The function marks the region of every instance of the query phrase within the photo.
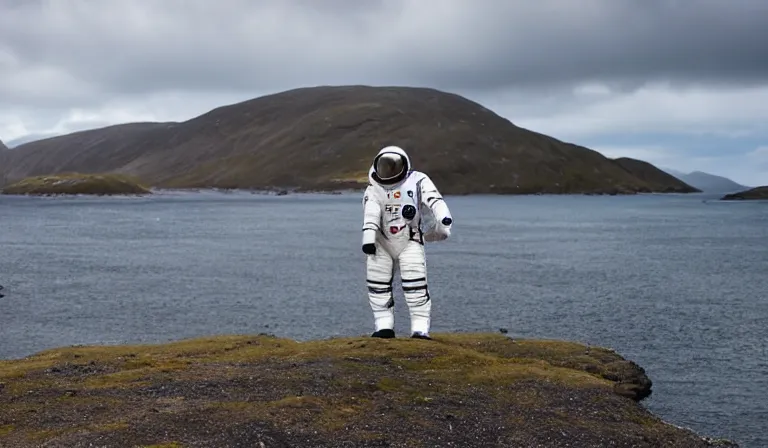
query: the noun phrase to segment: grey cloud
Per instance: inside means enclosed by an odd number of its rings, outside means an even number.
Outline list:
[[[25,83],[41,78],[58,91],[58,102],[81,105],[96,104],[108,93],[136,94],[162,90],[260,91],[285,89],[302,85],[359,83],[426,85],[444,89],[482,91],[509,87],[534,88],[600,79],[630,88],[652,80],[668,80],[679,83],[760,83],[768,81],[768,5],[765,0],[695,1],[653,0],[581,0],[577,2],[488,0],[482,2],[442,0],[438,3],[419,0],[382,0],[361,2],[354,0],[224,0],[220,1],[57,0],[0,3],[0,104],[42,104],[55,98],[52,92]]]
[[[761,0],[744,0],[727,2],[703,1],[692,2],[656,1],[598,1],[586,0],[578,2],[545,2],[520,8],[513,5],[497,10],[493,17],[477,17],[474,21],[477,28],[485,30],[480,36],[475,65],[464,69],[441,71],[440,65],[423,67],[429,78],[434,76],[442,79],[445,84],[468,88],[487,86],[499,87],[562,84],[588,80],[615,81],[637,85],[650,81],[733,83],[765,82],[768,77],[768,2]]]

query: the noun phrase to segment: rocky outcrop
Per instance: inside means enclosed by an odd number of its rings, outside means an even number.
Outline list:
[[[564,341],[516,340],[497,334],[434,334],[434,340],[345,338],[299,342],[266,335],[201,338],[158,345],[63,348],[18,360],[0,363],[0,445],[22,448],[36,446],[251,446],[259,447],[486,446],[671,446],[700,447],[723,446],[659,419],[636,402],[649,394],[651,383],[641,368],[612,351]]]

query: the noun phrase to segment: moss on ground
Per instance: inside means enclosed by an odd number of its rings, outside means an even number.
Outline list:
[[[650,392],[651,382],[640,367],[611,351],[563,341],[514,340],[499,334],[437,334],[432,341],[404,339],[339,338],[300,342],[265,335],[200,338],[155,345],[74,347],[46,351],[22,360],[0,361],[0,445],[24,447],[46,443],[50,446],[277,446],[442,446],[449,442],[461,446],[642,446],[709,446],[709,442],[690,432],[665,423],[638,404]]]
[[[140,181],[129,176],[118,174],[97,174],[65,173],[67,174],[48,175],[29,177],[7,186],[2,190],[2,194],[11,195],[142,195],[151,194],[150,190],[142,185]]]

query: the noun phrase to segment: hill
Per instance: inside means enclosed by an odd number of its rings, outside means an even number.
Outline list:
[[[720,199],[725,200],[768,200],[768,186],[760,186],[762,187],[757,187],[743,191],[738,192],[725,195]]]
[[[681,171],[666,167],[660,167],[663,171],[667,172],[667,173],[679,178],[682,176],[686,175],[687,173]]]
[[[10,156],[9,151],[6,145],[0,139],[0,188],[7,183],[6,181],[5,174],[8,169],[10,161]]]
[[[4,446],[103,446],[382,447],[603,446],[692,447],[737,446],[726,441],[713,442],[685,429],[667,424],[638,403],[650,393],[651,383],[643,369],[610,350],[557,340],[516,340],[497,334],[435,334],[432,342],[413,339],[340,338],[300,342],[267,335],[220,336],[141,346],[96,346],[55,349],[19,360],[0,362],[0,443]]]
[[[29,177],[0,189],[0,194],[11,195],[96,195],[100,196],[107,195],[145,195],[152,192],[141,185],[138,181],[119,174],[107,174],[103,175],[92,174],[68,173],[59,175],[46,175]]]
[[[60,134],[54,133],[34,133],[32,134],[28,134],[21,137],[17,138],[7,141],[6,146],[11,149],[22,144],[38,140],[45,138],[54,137]]]
[[[707,193],[725,193],[736,192],[750,188],[749,186],[745,186],[725,177],[700,171],[695,171],[688,173],[684,173],[672,170],[665,170],[687,184]]]
[[[675,177],[669,174],[647,162],[626,157],[615,159],[615,163],[640,180],[650,185],[657,185],[656,192],[672,193],[675,192],[691,192],[696,191],[695,186],[692,191],[682,191],[675,181]],[[664,184],[668,187],[663,188]]]
[[[295,89],[221,107],[182,123],[132,123],[73,133],[23,144],[12,150],[9,180],[36,175],[70,172],[94,173],[115,172],[133,175],[156,187],[191,188],[265,188],[332,189],[364,187],[371,158],[384,145],[397,144],[410,152],[416,169],[427,171],[445,194],[494,193],[584,193],[693,192],[697,190],[647,163],[632,171],[592,150],[518,127],[503,117],[464,97],[428,88],[345,86]]]

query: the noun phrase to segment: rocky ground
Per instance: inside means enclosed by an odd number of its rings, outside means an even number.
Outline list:
[[[639,402],[651,392],[651,383],[642,368],[609,350],[560,341],[514,340],[500,334],[437,334],[433,340],[347,338],[299,342],[264,335],[208,338],[151,346],[85,347],[57,349],[21,360],[0,361],[0,446],[15,447],[352,447],[690,447],[736,446],[709,441],[687,430],[669,425],[647,411]]]

